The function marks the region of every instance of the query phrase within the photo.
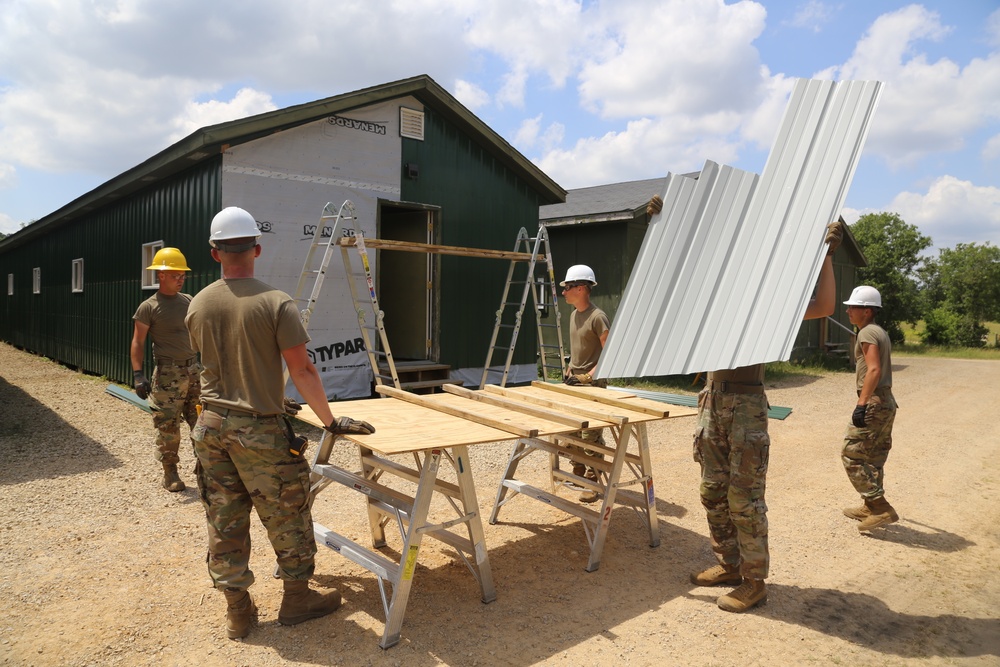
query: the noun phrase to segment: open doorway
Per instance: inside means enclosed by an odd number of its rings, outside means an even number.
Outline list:
[[[438,355],[436,330],[437,270],[437,256],[429,253],[383,250],[379,253],[377,285],[380,306],[385,314],[386,336],[396,362],[411,360],[436,360]],[[440,208],[411,203],[380,201],[377,238],[428,244],[434,243],[438,232]]]

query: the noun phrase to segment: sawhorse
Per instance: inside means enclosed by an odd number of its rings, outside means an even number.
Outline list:
[[[636,511],[648,529],[650,547],[657,547],[660,541],[655,503],[655,493],[646,425],[650,421],[696,414],[689,408],[673,406],[668,410],[663,404],[614,391],[596,388],[585,388],[535,382],[532,386],[514,389],[486,388],[495,392],[590,418],[589,428],[607,428],[613,439],[613,446],[602,446],[580,439],[571,433],[519,439],[514,446],[498,490],[489,523],[496,525],[500,509],[519,495],[526,495],[581,519],[590,550],[586,571],[595,571],[599,566],[615,503],[626,505]],[[550,490],[546,491],[516,479],[518,464],[537,450],[550,454]],[[557,495],[557,487],[565,484],[597,491],[602,500],[598,510]],[[559,466],[560,456],[591,467],[599,472],[596,482],[563,470]],[[600,452],[605,458],[599,459],[586,455],[579,448]],[[636,451],[629,452],[629,443],[636,441]],[[638,494],[627,487],[641,487]],[[624,470],[630,474],[622,479]]]

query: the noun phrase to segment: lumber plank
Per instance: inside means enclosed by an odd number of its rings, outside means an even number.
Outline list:
[[[378,385],[375,389],[380,394],[447,414],[511,433],[520,437],[536,438],[538,434],[538,428],[526,428],[512,421],[507,421],[484,414],[450,405],[443,404],[439,399],[446,394],[440,394],[433,397],[413,394],[385,385]]]
[[[464,398],[490,404],[568,425],[578,429],[586,429],[589,425],[589,421],[567,413],[544,409],[524,402],[482,392],[472,390],[452,384],[442,386],[444,391]]]
[[[525,261],[530,261],[532,257],[531,253],[441,245],[385,239],[369,238],[365,237],[363,245],[368,248],[447,255],[491,258],[508,260]],[[337,245],[344,247],[356,247],[357,241],[355,237],[342,237],[337,239]],[[545,262],[544,258],[535,261]]]

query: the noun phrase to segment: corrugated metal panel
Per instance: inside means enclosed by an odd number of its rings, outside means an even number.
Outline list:
[[[788,359],[824,255],[823,228],[840,214],[881,92],[881,82],[798,81],[761,177],[708,161],[698,181],[670,174],[664,196],[664,210],[652,220],[596,372],[599,377],[634,377],[677,374],[730,368]]]

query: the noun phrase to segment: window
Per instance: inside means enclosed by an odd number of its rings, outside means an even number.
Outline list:
[[[41,292],[40,267],[33,268],[33,273],[32,290],[33,294],[40,294]]]
[[[156,253],[164,247],[164,242],[160,240],[153,242],[143,244],[142,249],[142,289],[158,289],[158,284],[156,278],[156,270],[145,269],[152,264]]]
[[[72,293],[79,293],[83,292],[84,278],[84,260],[81,258],[72,260]]]
[[[14,273],[9,273],[7,279],[8,277],[7,284],[7,296],[13,296],[14,292]]]

